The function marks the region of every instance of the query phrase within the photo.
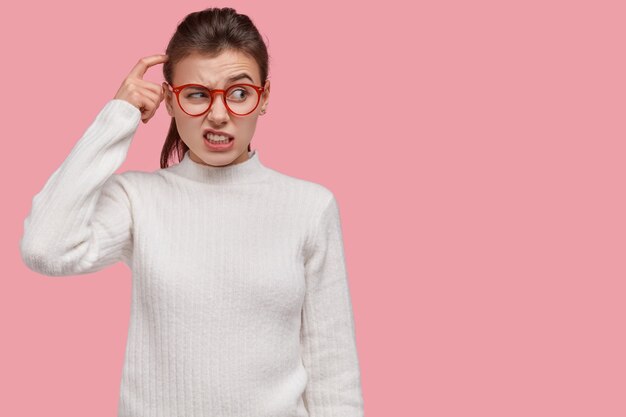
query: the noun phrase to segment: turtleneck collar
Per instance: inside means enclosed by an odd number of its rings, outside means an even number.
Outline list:
[[[262,164],[259,158],[258,151],[255,149],[248,152],[249,159],[243,162],[220,167],[201,164],[192,160],[189,155],[189,150],[186,151],[181,161],[177,164],[168,168],[171,172],[196,181],[213,184],[232,184],[251,183],[258,182],[269,173],[269,169]]]

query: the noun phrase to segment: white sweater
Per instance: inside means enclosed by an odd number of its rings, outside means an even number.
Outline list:
[[[322,185],[282,174],[263,165],[256,149],[245,162],[218,168],[192,162],[187,151],[181,163],[151,172],[131,171],[115,174],[124,161],[140,119],[140,111],[125,100],[109,100],[64,161],[34,197],[20,243],[21,256],[29,269],[52,277],[92,273],[122,260],[132,269],[132,295],[130,321],[120,389],[118,417],[363,417],[363,402],[352,307],[347,277],[338,205],[333,193]]]

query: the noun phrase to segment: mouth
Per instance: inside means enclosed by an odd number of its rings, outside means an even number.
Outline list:
[[[210,129],[205,129],[203,133],[204,138],[211,143],[216,144],[226,144],[231,142],[235,139],[233,136],[225,132],[217,131]]]
[[[204,136],[205,140],[210,143],[215,145],[226,144],[232,143],[234,140],[234,138],[230,137],[229,138],[216,140],[214,136],[209,134]]]
[[[227,134],[223,135],[214,134],[213,132],[209,131],[205,131],[204,138],[204,142],[206,145],[208,150],[214,152],[224,152],[229,150],[233,148],[234,144],[234,137]]]

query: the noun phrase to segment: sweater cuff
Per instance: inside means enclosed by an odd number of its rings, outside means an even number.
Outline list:
[[[137,125],[141,119],[141,111],[129,102],[122,99],[111,99],[104,107],[101,112],[100,117],[108,121],[112,118],[119,120],[120,116],[129,122],[133,122]]]

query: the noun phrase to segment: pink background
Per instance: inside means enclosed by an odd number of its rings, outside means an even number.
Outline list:
[[[2,243],[5,256],[0,292],[2,334],[0,416],[114,417],[128,327],[131,274],[121,263],[93,275],[56,278],[35,274],[21,263],[18,244],[32,200],[140,57],[164,52],[168,40],[185,14],[211,6],[230,6],[251,17],[269,44],[271,87],[269,113],[260,120],[252,143],[266,165],[288,174],[324,184],[334,191],[340,204],[360,360],[366,416],[626,416],[626,264],[626,201],[624,193],[625,34],[623,1],[506,1],[380,2],[200,2],[108,1],[16,2],[2,6],[2,109],[4,137]],[[140,126],[122,170],[156,170],[169,119],[163,105],[153,120]],[[162,80],[161,66],[150,69],[144,79],[158,83]]]

